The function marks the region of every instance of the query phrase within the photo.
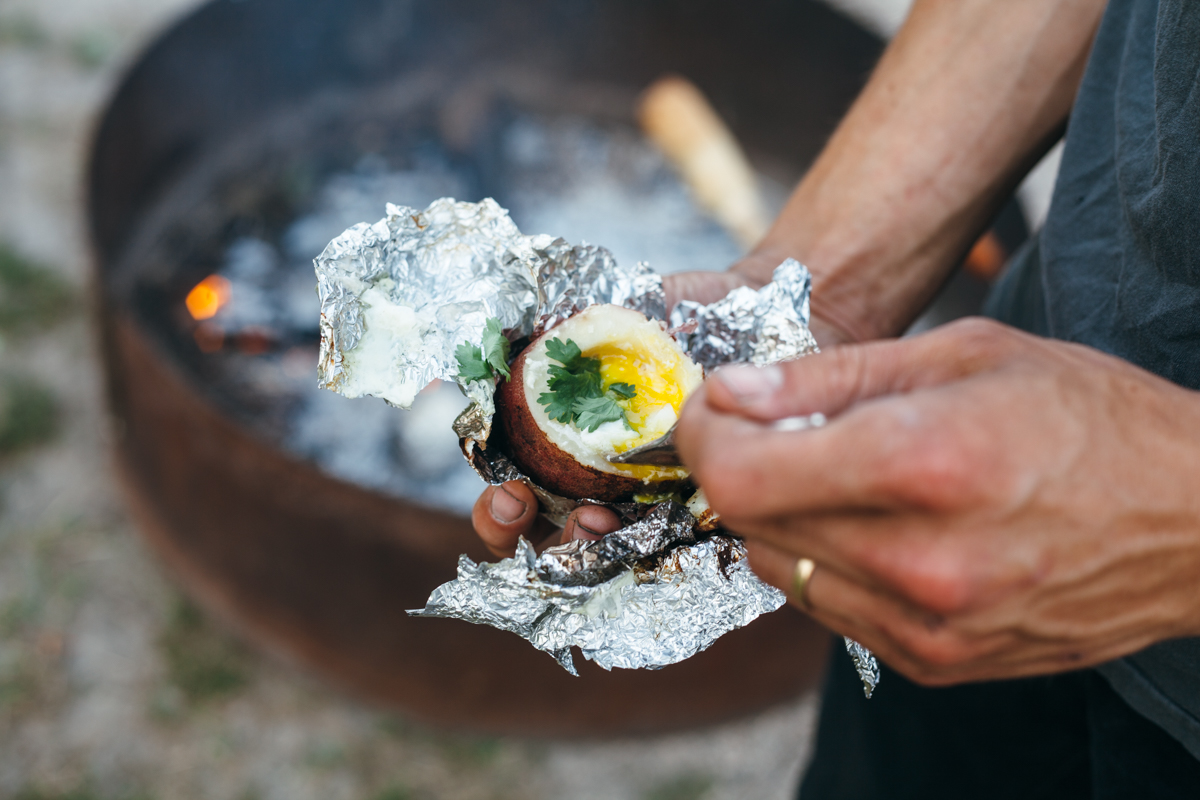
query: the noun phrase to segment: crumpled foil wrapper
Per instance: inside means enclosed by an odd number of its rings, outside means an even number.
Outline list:
[[[385,218],[372,225],[359,223],[331,242],[315,261],[321,307],[320,385],[351,397],[373,395],[406,409],[419,391],[435,379],[457,381],[456,348],[465,341],[480,347],[487,319],[496,317],[517,352],[529,340],[594,303],[622,305],[663,321],[666,309],[661,277],[644,264],[620,265],[604,247],[577,245],[546,235],[523,235],[495,200],[467,203],[444,198],[421,210],[388,204]],[[550,654],[575,675],[571,646],[604,668],[659,668],[706,650],[718,637],[785,603],[785,594],[757,579],[748,566],[742,541],[719,530],[710,511],[699,518],[677,502],[614,505],[628,525],[598,541],[575,541],[537,553],[523,540],[515,556],[493,564],[460,559],[457,579],[440,586],[414,615],[456,618],[512,631]],[[707,370],[734,362],[764,364],[815,353],[817,344],[808,330],[810,275],[802,265],[789,258],[775,272],[773,282],[757,291],[741,287],[714,304],[679,303],[669,321],[682,348]],[[522,480],[538,495],[545,515],[560,524],[580,502],[550,494],[521,473],[501,450],[487,447],[494,409],[492,380],[459,384],[471,403],[454,424],[465,456],[486,482]],[[866,649],[847,640],[868,696],[879,678],[874,659]]]
[[[808,327],[811,277],[807,269],[797,261],[790,258],[774,271],[773,281],[758,291],[745,287],[736,288],[721,300],[709,305],[680,301],[670,315],[670,323],[685,351],[707,371],[724,364],[748,362],[759,366],[817,352],[817,345]]]
[[[423,211],[387,204],[385,218],[374,224],[359,223],[332,241],[315,261],[321,310],[320,329],[319,386],[354,397],[372,394],[402,408],[410,407],[417,392],[436,379],[455,381],[458,369],[454,350],[463,342],[481,346],[486,320],[496,317],[511,341],[532,337],[594,303],[620,304],[661,320],[666,312],[661,278],[644,264],[622,269],[605,248],[588,245],[572,246],[560,238],[522,235],[503,208],[490,198],[476,204],[445,199],[436,201]],[[493,411],[494,383],[482,380],[461,387],[479,409],[474,437],[485,444]],[[355,361],[354,353],[364,342],[374,319],[396,333],[389,349],[370,362]]]
[[[570,649],[574,646],[602,668],[657,668],[678,662],[702,650],[722,635],[783,604],[782,593],[760,581],[750,570],[741,541],[720,535],[697,541],[688,510],[670,501],[659,505],[643,520],[597,542],[573,542],[536,555],[531,545],[522,538],[515,556],[493,564],[477,564],[464,555],[459,559],[458,578],[436,589],[423,609],[409,613],[419,616],[450,617],[485,623],[520,635],[551,655],[572,674],[577,674]]]

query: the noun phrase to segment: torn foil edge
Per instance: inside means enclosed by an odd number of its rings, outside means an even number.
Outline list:
[[[373,394],[406,409],[419,390],[436,379],[457,380],[456,346],[464,342],[480,346],[485,320],[497,317],[510,340],[519,345],[596,302],[622,305],[662,321],[666,310],[661,278],[644,263],[621,267],[606,249],[541,235],[524,236],[494,199],[470,204],[443,197],[423,211],[387,204],[386,217],[373,225],[357,224],[332,241],[315,261],[321,307],[320,385],[351,397]],[[578,645],[586,657],[606,667],[665,666],[707,648],[718,637],[783,604],[785,595],[762,582],[746,567],[742,542],[718,532],[700,541],[695,518],[655,514],[656,507],[629,503],[618,511],[630,524],[602,547],[577,541],[535,557],[531,546],[498,564],[476,564],[463,556],[457,579],[438,588],[418,615],[453,617],[518,632],[574,673],[569,646]],[[670,318],[683,349],[707,369],[735,362],[766,364],[818,351],[808,328],[811,278],[800,262],[788,259],[775,272],[771,283],[757,291],[741,287],[714,304],[679,303]],[[521,480],[536,493],[546,515],[560,524],[579,503],[547,492],[521,473],[502,452],[487,447],[493,413],[494,381],[458,383],[471,403],[454,423],[465,457],[487,483]],[[353,353],[370,333],[371,321],[396,323],[398,335],[385,343],[373,342],[375,383],[356,384]],[[879,676],[869,652],[855,644],[868,660],[854,659],[869,694]],[[652,647],[639,639],[649,625],[658,635]],[[620,541],[632,549],[617,553]]]
[[[844,637],[845,646],[852,659],[857,672],[863,685],[865,697],[869,700],[880,680],[880,670],[877,662],[872,652],[856,641],[848,637]]]

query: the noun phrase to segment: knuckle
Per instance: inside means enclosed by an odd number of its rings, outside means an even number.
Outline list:
[[[984,454],[978,452],[977,442],[931,420],[922,418],[903,420],[893,427],[891,446],[875,464],[876,480],[880,492],[898,503],[933,510],[943,510],[958,507],[979,497],[985,489]],[[898,430],[907,430],[907,435],[895,435]]]
[[[867,388],[870,383],[870,371],[872,362],[867,358],[867,348],[856,346],[837,347],[831,352],[832,358],[830,373],[830,383],[835,395],[843,395],[850,406],[868,394]],[[797,363],[803,363],[802,359]]]
[[[924,572],[916,571],[909,578],[910,584],[904,592],[926,609],[937,615],[945,615],[959,613],[971,607],[973,599],[973,586],[961,576],[948,574],[942,570]]]
[[[994,341],[1005,333],[1006,327],[995,321],[981,316],[973,316],[957,320],[947,325],[947,331],[966,341],[975,341],[983,343]]]
[[[972,458],[958,442],[948,441],[946,437],[936,436],[917,443],[903,467],[903,474],[893,476],[894,480],[901,482],[914,500],[923,505],[941,508],[958,504],[965,495],[971,495],[976,474]]]
[[[890,572],[890,578],[899,594],[927,615],[923,622],[927,630],[936,631],[944,627],[945,617],[966,611],[975,604],[977,588],[972,572],[963,562],[963,558],[935,544],[922,553],[904,552],[892,554],[885,568]]]
[[[970,317],[948,324],[945,329],[946,335],[953,338],[956,346],[962,352],[981,360],[995,359],[1007,355],[1017,343],[1019,336],[1013,329],[993,320],[982,317]]]

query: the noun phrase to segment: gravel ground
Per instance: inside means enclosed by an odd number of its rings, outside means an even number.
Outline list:
[[[364,706],[233,639],[183,598],[141,543],[113,485],[95,347],[86,315],[87,257],[80,198],[82,164],[93,118],[120,72],[147,39],[194,3],[189,0],[0,0],[0,798],[79,800],[151,798],[400,800],[404,798],[740,798],[787,798],[810,746],[816,701],[811,697],[737,724],[670,737],[583,744],[464,737],[438,732]]]

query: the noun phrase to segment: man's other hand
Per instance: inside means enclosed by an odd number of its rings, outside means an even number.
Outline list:
[[[859,640],[908,677],[929,685],[1006,678],[1074,669],[1122,656],[1161,640],[1200,633],[1200,396],[1090,348],[1038,338],[983,320],[967,320],[912,339],[848,346],[769,368],[735,367],[718,372],[687,402],[677,431],[680,452],[725,525],[747,539],[751,565],[766,581],[790,592],[798,558],[816,562],[802,605],[831,629]],[[832,419],[824,428],[788,433],[772,431],[766,422],[816,411]]]

